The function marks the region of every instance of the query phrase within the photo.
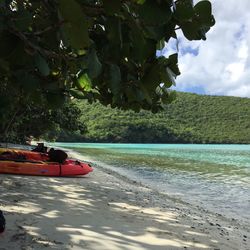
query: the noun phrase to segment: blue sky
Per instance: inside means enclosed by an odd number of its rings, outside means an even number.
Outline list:
[[[193,92],[201,94],[233,96],[250,97],[250,10],[250,0],[228,0],[224,1],[220,0],[211,0],[213,7],[213,11],[216,21],[216,25],[208,32],[206,41],[189,41],[182,35],[181,30],[178,34],[179,58],[179,67],[182,74],[176,79],[177,85],[175,89],[181,91]],[[176,40],[172,39],[162,53],[167,56],[172,53],[176,53]]]

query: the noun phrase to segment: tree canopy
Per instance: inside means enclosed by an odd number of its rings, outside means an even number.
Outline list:
[[[28,100],[42,103],[45,97],[51,107],[60,107],[68,96],[92,101],[99,100],[102,104],[125,109],[158,111],[165,104],[171,101],[173,97],[169,89],[174,83],[174,78],[179,74],[177,53],[169,56],[168,58],[156,56],[156,51],[163,48],[170,38],[177,39],[176,30],[181,29],[185,37],[189,40],[205,40],[207,31],[215,24],[210,1],[204,0],[194,5],[192,0],[39,0],[0,0],[0,77],[1,91],[0,106],[4,107],[6,101],[4,97],[5,90],[13,89],[17,105],[20,98],[24,97]]]
[[[86,129],[84,123],[82,123],[80,119],[81,115],[81,111],[72,101],[65,101],[63,105],[56,109],[49,109],[46,101],[41,102],[38,104],[29,100],[24,98],[21,100],[17,98],[17,100],[14,104],[9,96],[13,95],[13,91],[6,93],[5,91],[6,98],[4,98],[5,106],[0,106],[0,115],[1,119],[0,124],[0,142],[6,142],[25,143],[33,137],[37,139],[41,138],[48,140],[53,140],[63,133],[67,135],[69,132],[73,139],[74,132],[82,136]],[[0,96],[2,94],[0,88]],[[6,113],[6,105],[8,109]]]

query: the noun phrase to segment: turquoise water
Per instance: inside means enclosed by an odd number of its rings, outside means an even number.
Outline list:
[[[184,201],[224,215],[229,218],[237,219],[247,224],[250,219],[250,145],[216,145],[178,144],[103,144],[81,143],[57,143],[53,146],[59,146],[73,149],[93,159],[96,164],[116,171],[134,180],[138,180],[152,188]]]

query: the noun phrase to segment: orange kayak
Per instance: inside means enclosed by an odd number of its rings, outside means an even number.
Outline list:
[[[49,161],[49,155],[46,153],[35,152],[27,150],[18,149],[6,148],[0,148],[0,155],[5,154],[5,155],[9,153],[10,157],[14,157],[18,159],[23,158],[28,159],[26,160],[43,161]]]
[[[0,156],[3,156],[0,160],[0,173],[13,174],[33,175],[48,176],[66,176],[85,175],[93,171],[93,168],[87,163],[86,163],[71,159],[67,159],[61,164],[57,162],[53,162],[49,161],[49,155],[45,153],[34,152],[26,150],[13,149],[5,148],[0,148]]]
[[[69,159],[70,160],[66,160],[63,164],[60,164],[55,162],[51,162],[19,161],[0,160],[0,173],[11,174],[33,175],[44,176],[68,176],[85,175],[93,171],[92,167],[89,164]]]

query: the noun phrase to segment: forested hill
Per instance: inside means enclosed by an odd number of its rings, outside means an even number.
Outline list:
[[[145,143],[250,143],[250,99],[246,98],[213,96],[208,96],[186,93],[177,93],[177,98],[175,102],[166,107],[166,110],[158,114],[154,114],[144,111],[135,114],[133,111],[122,111],[115,109],[108,108],[96,103],[91,105],[84,102],[78,103],[82,111],[81,121],[85,124],[87,131],[84,136],[68,135],[62,135],[58,140],[98,142],[122,142]]]

